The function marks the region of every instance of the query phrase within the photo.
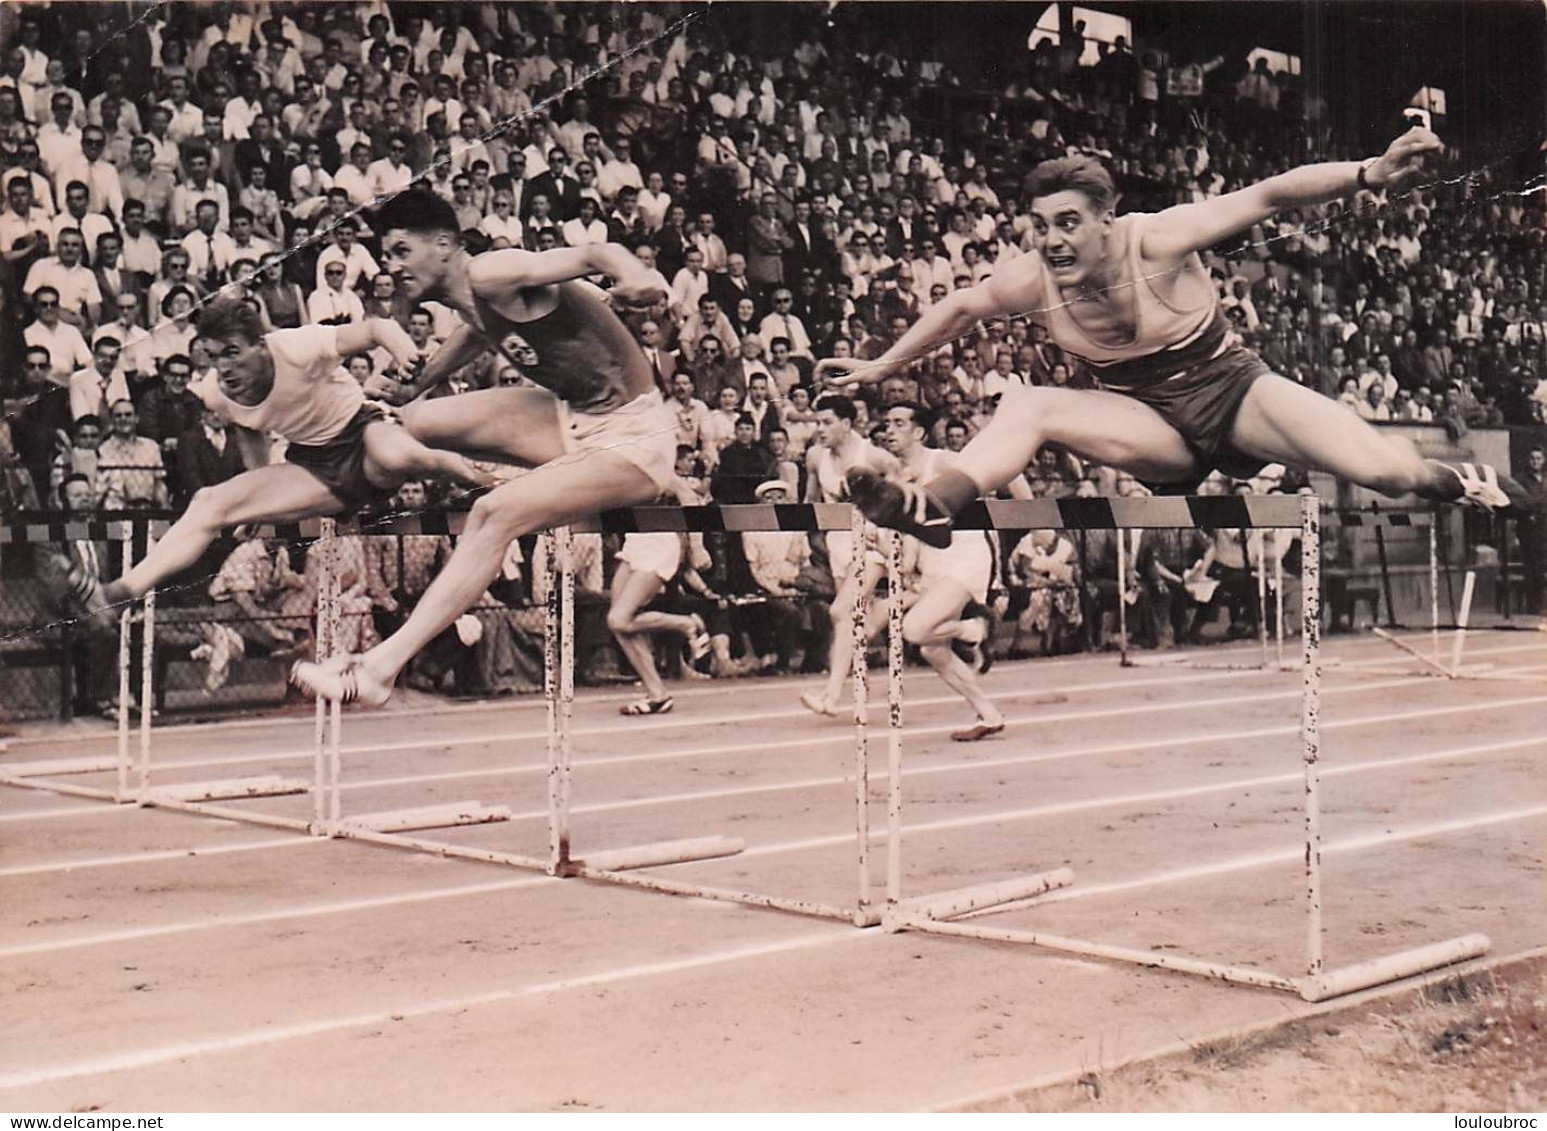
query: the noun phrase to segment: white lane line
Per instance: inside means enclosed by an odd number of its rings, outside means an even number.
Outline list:
[[[222,845],[169,850],[154,850],[108,857],[94,857],[41,864],[33,864],[0,869],[0,878],[7,878],[159,861],[230,854],[234,853],[296,847],[325,842],[325,838],[297,835],[288,838],[256,840],[232,845]]]
[[[1142,793],[1093,798],[908,824],[903,829],[905,836],[1065,815],[1098,809],[1173,801],[1254,788],[1291,784],[1303,781],[1303,773],[1298,771]],[[1395,758],[1389,758],[1338,766],[1322,765],[1321,776],[1327,778],[1465,757],[1478,754],[1547,744],[1547,738],[1534,737]],[[746,848],[737,858],[769,855],[846,843],[853,840],[853,834],[809,838]],[[871,829],[871,841],[886,841],[888,831],[883,827]]]
[[[1323,730],[1391,723],[1461,714],[1472,714],[1530,705],[1547,704],[1546,695],[1399,712],[1323,722]],[[1134,746],[1090,748],[1061,753],[1057,752],[999,760],[1007,765],[1112,752],[1122,749],[1142,749],[1149,745],[1167,745],[1182,741],[1194,742],[1248,738],[1296,733],[1298,727],[1292,725],[1239,732],[1234,735],[1183,735]],[[199,849],[193,850],[154,852],[49,864],[36,864],[0,870],[0,878],[88,867],[100,867],[210,854],[218,850]],[[630,755],[578,760],[576,766],[627,764],[689,757],[680,751],[652,755]],[[749,849],[743,855],[747,856],[825,846],[847,840],[847,833],[795,843],[789,849],[776,844]],[[1126,708],[1108,712],[1082,712],[1032,716],[1015,721],[1036,724],[1116,714]],[[1428,680],[1421,678],[1379,682],[1331,691],[1366,692]],[[247,851],[292,844],[290,840],[271,840],[224,848],[217,851]],[[1259,696],[1233,697],[1215,702],[1237,703],[1266,698],[1298,697],[1299,690]],[[695,751],[690,753],[737,753],[758,749],[756,743]],[[545,767],[523,767],[500,771],[504,773],[546,772]],[[773,784],[766,787],[749,788],[748,793],[786,788]],[[459,772],[459,776],[491,776],[489,771]],[[852,741],[839,734],[822,742]],[[1189,703],[1163,705],[1167,709],[1196,706]],[[972,819],[973,823],[1001,819],[993,816]],[[325,838],[300,838],[300,843],[308,843]],[[976,768],[987,763],[968,763],[964,768]],[[774,747],[784,748],[795,744],[775,742]],[[407,781],[425,781],[430,777],[417,777]],[[1143,710],[1155,709],[1155,705],[1145,704]],[[652,799],[645,804],[660,803],[660,799]],[[948,766],[938,772],[953,772]],[[933,826],[914,826],[919,830]]]
[[[1064,889],[1038,897],[1037,905],[1091,898],[1215,876],[1303,859],[1306,847],[1302,844],[1192,867],[1154,872],[1132,879]],[[1490,826],[1547,816],[1547,804],[1510,810],[1505,810],[1358,835],[1323,843],[1323,854],[1345,854],[1381,848],[1386,846],[1471,831]]]
[[[86,1060],[0,1074],[0,1089],[14,1089],[81,1077],[144,1068],[196,1056],[233,1051],[363,1027],[384,1025],[480,1007],[618,984],[623,982],[807,950],[880,936],[837,924],[790,938],[724,949],[684,958],[619,967],[586,975],[460,997],[436,999],[382,1011],[325,1018],[281,1026],[263,1026],[203,1040],[116,1053]]]
[[[659,752],[574,758],[573,768],[642,764],[763,751],[778,751],[838,744],[853,746],[853,732],[847,729],[812,738],[761,742],[740,742]],[[1249,703],[1300,699],[1299,688],[1290,690],[1169,703],[1147,703],[1130,707],[1016,716],[1006,720],[1010,726],[1076,722],[1216,706],[1236,707]],[[347,790],[506,776],[545,775],[548,769],[543,763],[518,766],[472,769],[365,779],[343,783],[341,788]],[[1399,713],[1378,718],[1392,721],[1547,702],[1547,696]],[[1429,683],[1428,677],[1402,677],[1323,690],[1323,697],[1362,694]],[[960,722],[927,727],[905,727],[904,738],[960,729]],[[1296,727],[1243,731],[1242,738],[1294,733]],[[1324,722],[1323,727],[1359,724],[1359,719]],[[1190,740],[1193,736],[1183,734],[1177,739]]]
[[[109,943],[116,943],[222,927],[247,925],[390,907],[425,901],[501,892],[554,882],[551,877],[537,876],[528,878],[309,905],[293,909],[205,919],[156,927],[133,928],[100,934],[0,948],[0,959]],[[1298,781],[1301,775],[1294,773],[1137,795],[1100,798],[1018,811],[1009,816],[1016,819],[1055,815],[1082,810],[1199,796],[1213,792]],[[1381,759],[1324,769],[1324,777],[1405,767],[1426,762],[1450,760],[1547,744],[1547,737],[1535,737],[1435,751],[1411,756]],[[1035,756],[1014,761],[1046,761],[1105,753],[1114,748],[1090,748]],[[743,855],[768,855],[810,847],[809,841],[791,841],[760,847]],[[958,822],[947,821],[927,826],[921,825],[907,831],[962,827]],[[965,771],[985,768],[984,763],[954,767]],[[1006,819],[1005,813],[982,819],[989,821]],[[872,839],[884,840],[884,829]]]
[[[1065,695],[1259,678],[1292,676],[1293,672],[1250,670],[1224,671],[1180,668],[1176,678],[1125,679],[1073,685],[1000,690],[989,688],[994,699],[1011,699],[1042,695]],[[653,732],[686,727],[706,727],[809,718],[809,712],[794,709],[725,716],[695,717],[689,714],[595,727],[579,727],[573,733],[578,737],[639,733],[641,725]],[[529,741],[547,738],[545,729],[529,729],[429,739],[422,738],[392,742],[346,745],[341,749],[344,756],[421,749],[441,750],[499,742]],[[156,761],[155,770],[183,769],[312,759],[314,751],[308,746],[227,757]],[[1546,650],[1547,644],[1531,644],[1472,649],[1470,658]],[[1389,661],[1378,659],[1349,662],[1327,671],[1323,678],[1335,678],[1340,672],[1365,666],[1381,666]],[[352,713],[350,725],[384,719],[398,725],[404,720],[396,714]],[[738,690],[780,690],[791,699],[804,683],[772,683]],[[946,695],[910,700],[910,707],[947,705],[959,702],[958,697]],[[1007,669],[1033,675],[1044,662],[1030,660],[1022,669]],[[934,679],[932,672],[908,672],[908,681]],[[47,763],[28,763],[29,773],[40,772]],[[83,758],[54,760],[62,764],[83,762]],[[727,688],[703,689],[724,696]],[[1370,684],[1367,689],[1381,689],[1392,684]],[[1432,677],[1403,677],[1432,683]],[[881,715],[883,706],[878,703],[872,715]],[[110,756],[106,750],[93,761]],[[171,728],[156,728],[161,735]]]
[[[854,930],[834,923],[829,928],[778,941],[744,946],[681,959],[628,966],[597,973],[458,998],[433,1000],[380,1012],[347,1015],[281,1026],[267,1025],[207,1039],[39,1067],[0,1075],[0,1089],[6,1090],[114,1072],[144,1068],[201,1055],[209,1055],[363,1027],[621,983],[631,980],[824,947],[838,942],[887,938],[879,932]],[[1437,836],[1547,815],[1547,804],[1526,809],[1500,811],[1324,844],[1324,852],[1340,853]],[[1143,879],[1082,889],[1074,888],[1040,898],[1045,902],[1059,895],[1073,899],[1226,873],[1296,859],[1304,852],[1302,846],[1271,853],[1262,853],[1177,872],[1155,873]]]
[[[405,717],[452,716],[493,711],[543,710],[543,699],[533,696],[515,700],[505,699],[466,704],[442,704],[409,710],[385,710],[360,715],[361,719],[378,720],[392,725]],[[157,734],[204,733],[218,729],[270,729],[291,724],[300,730],[312,726],[311,714],[303,716],[221,719],[204,722],[176,723],[156,726]],[[1111,653],[1092,653],[1073,656],[1000,661],[997,665],[1002,671],[1035,670],[1103,665],[1116,666],[1117,658]],[[737,690],[752,693],[776,690],[785,695],[796,695],[801,690],[821,687],[821,681],[815,678],[786,676],[737,683]],[[90,740],[113,741],[111,733],[14,735],[0,742],[0,753],[7,745],[72,743]],[[1257,644],[1242,645],[1220,645],[1172,651],[1165,654],[1229,661],[1237,656],[1256,657]],[[597,689],[577,689],[576,704],[620,702],[638,698],[637,691],[610,692]],[[688,687],[673,692],[674,699],[724,695],[723,683],[718,686]],[[1375,637],[1361,637],[1336,642],[1337,652],[1384,642]],[[907,672],[905,680],[934,678],[932,671]],[[1416,630],[1398,637],[1427,639],[1427,631]],[[1324,655],[1335,646],[1324,645]],[[1485,630],[1472,629],[1474,637]]]
[[[1027,755],[1020,755],[967,763],[944,763],[903,769],[904,778],[996,770],[1066,760],[1173,747],[1297,734],[1295,725],[1218,734],[1186,736],[1135,743],[1114,744]],[[844,786],[853,783],[852,774],[746,786],[740,786],[572,806],[571,814],[601,813],[670,804],[729,799],[772,792],[793,791]],[[1547,737],[1536,737],[1392,759],[1370,761],[1323,771],[1323,777],[1357,769],[1377,769],[1419,762],[1433,758],[1504,750],[1547,741]],[[511,821],[546,819],[549,814],[545,808],[513,813]],[[1363,719],[1323,725],[1323,730],[1384,722],[1390,719]],[[871,783],[878,787],[885,781],[884,772],[870,774]],[[929,731],[952,729],[943,726]]]
[[[555,877],[533,875],[522,879],[494,881],[484,883],[304,905],[288,909],[207,918],[157,926],[124,929],[99,934],[0,948],[0,959],[106,944],[116,944],[195,931],[283,922],[306,918],[371,910],[449,899],[489,895],[560,882]]]
[[[60,817],[97,816],[108,814],[119,814],[135,811],[136,806],[108,804],[104,802],[95,805],[75,806],[0,815],[0,823],[15,822]]]

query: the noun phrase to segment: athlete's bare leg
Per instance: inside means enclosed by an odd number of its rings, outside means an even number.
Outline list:
[[[448,477],[467,487],[479,488],[489,486],[498,481],[496,477],[474,468],[464,456],[455,452],[436,449],[428,446],[396,424],[386,421],[377,421],[367,425],[364,433],[366,477],[374,487],[393,490],[407,478],[426,476]]]
[[[453,450],[473,456],[532,466],[545,464],[564,455],[558,399],[545,390],[530,388],[497,388],[414,402],[398,412],[408,434],[432,448]]]
[[[275,464],[245,472],[223,483],[196,491],[185,512],[143,559],[122,578],[103,587],[103,597],[110,605],[140,597],[160,582],[197,562],[223,528],[250,522],[284,522],[339,514],[346,509],[344,503],[313,475],[297,465]]]
[[[950,645],[953,640],[962,638],[963,624],[959,617],[972,596],[966,587],[952,578],[942,578],[931,583],[904,617],[903,634],[907,641],[919,646],[923,657],[949,687],[963,698],[974,711],[981,725],[990,728],[1003,727],[1003,717],[978,683],[976,673],[956,655]]]
[[[349,672],[303,664],[297,671],[298,682],[323,698],[345,698],[346,674],[356,683],[359,701],[378,705],[388,698],[396,678],[412,657],[481,597],[500,570],[509,542],[523,534],[563,524],[608,508],[648,502],[659,494],[659,488],[640,468],[614,452],[597,450],[547,463],[519,479],[498,487],[476,501],[453,555],[400,629],[380,644],[354,659]]]
[[[851,678],[854,646],[852,614],[855,586],[852,573],[847,573],[839,586],[829,610],[832,627],[827,681],[819,695],[808,693],[801,700],[809,708],[823,714],[835,714],[843,696],[844,685]],[[880,564],[867,561],[860,583],[861,591],[867,598],[873,595],[884,571]],[[867,614],[867,639],[872,638],[879,629],[876,611],[873,606]],[[855,552],[865,553],[861,545]]]
[[[1392,497],[1414,494],[1427,499],[1455,501],[1464,494],[1459,475],[1445,464],[1422,458],[1410,439],[1374,427],[1338,402],[1277,375],[1266,375],[1255,380],[1237,414],[1231,434],[1232,443],[1248,454],[1298,467],[1330,472]]]
[[[1178,432],[1152,408],[1128,397],[1109,392],[1048,387],[1020,387],[1011,392],[987,424],[966,446],[955,466],[977,483],[980,495],[999,489],[1024,472],[1045,442],[1059,443],[1094,461],[1126,470],[1143,479],[1161,482],[1184,480],[1200,472],[1196,457]]]
[[[673,632],[689,642],[704,631],[703,623],[698,617],[643,610],[664,588],[665,583],[654,573],[634,570],[627,562],[619,561],[611,589],[611,603],[607,616],[607,624],[642,684],[647,701],[658,704],[667,698],[666,689],[656,668],[650,635],[659,632]]]

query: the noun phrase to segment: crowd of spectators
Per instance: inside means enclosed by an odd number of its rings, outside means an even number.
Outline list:
[[[892,40],[855,7],[783,6],[776,26],[658,4],[286,4],[242,0],[202,5],[75,4],[10,10],[0,68],[0,395],[0,506],[65,508],[69,481],[98,508],[183,507],[192,493],[276,454],[205,409],[190,387],[212,369],[196,328],[198,303],[221,289],[247,297],[270,328],[395,317],[429,350],[457,324],[444,306],[407,304],[378,260],[370,204],[417,181],[450,200],[474,249],[621,243],[657,272],[667,300],[629,320],[678,417],[679,470],[721,503],[751,502],[773,480],[805,497],[805,453],[815,437],[813,363],[822,356],[878,356],[930,306],[1032,249],[1021,179],[1035,161],[1072,152],[1098,153],[1117,177],[1126,210],[1205,200],[1306,160],[1362,155],[1328,130],[1295,80],[1236,58],[1204,62],[1197,97],[1168,93],[1160,52],[1100,42],[1097,66],[1078,66],[1083,28],[1029,52],[1015,73],[961,77],[931,58],[928,42]],[[1205,258],[1237,330],[1276,370],[1375,421],[1440,422],[1457,438],[1469,428],[1545,419],[1543,197],[1495,191],[1496,170],[1453,150],[1433,184],[1395,202],[1361,199],[1285,214]],[[959,450],[1016,384],[1089,385],[1090,377],[1028,316],[985,324],[857,397],[857,427],[868,433],[889,403],[916,401],[933,415],[933,443]],[[1053,649],[1088,643],[1089,602],[1016,597],[1017,636]],[[1006,589],[1077,588],[1078,562],[1041,534],[1005,551]],[[820,544],[813,563],[791,557],[773,574],[716,562],[718,594],[822,593]],[[520,340],[457,373],[442,392],[524,382]],[[1094,488],[1102,473],[1054,453],[1028,474],[1046,492]],[[723,628],[739,655],[781,640],[779,667],[821,652],[755,626]],[[362,382],[387,359],[361,354],[347,368]],[[808,636],[823,618],[797,619]]]

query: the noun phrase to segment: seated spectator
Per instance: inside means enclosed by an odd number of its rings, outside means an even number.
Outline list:
[[[85,338],[76,326],[60,318],[59,293],[53,286],[43,285],[33,293],[31,305],[36,316],[34,321],[24,329],[23,336],[26,346],[45,348],[49,353],[51,362],[50,380],[57,385],[67,388],[73,373],[92,364],[94,353],[88,348]]]
[[[309,589],[306,578],[291,567],[288,548],[281,544],[272,545],[249,530],[240,529],[235,533],[239,543],[224,561],[209,586],[209,594],[219,607],[222,621],[241,636],[247,645],[273,655],[288,655],[296,650],[299,638],[309,630],[316,597]]]
[[[117,615],[103,606],[99,591],[111,561],[108,544],[84,539],[57,543],[44,543],[35,548],[34,563],[46,599],[49,620],[70,625],[70,660],[74,675],[75,711],[79,714],[98,712],[115,718]],[[60,491],[68,515],[87,519],[95,509],[91,483],[85,475],[71,474],[65,478]]]
[[[203,411],[203,402],[187,388],[192,376],[192,360],[179,354],[163,360],[158,369],[159,378],[140,396],[138,430],[140,434],[158,443],[175,466],[178,437],[199,425]]]
[[[363,306],[357,293],[345,287],[347,265],[341,260],[336,260],[326,265],[318,264],[324,281],[308,298],[308,314],[310,323],[336,326],[362,322],[365,316]]]
[[[732,442],[721,450],[711,480],[711,493],[716,502],[723,504],[744,504],[754,502],[757,486],[776,477],[772,454],[759,442],[756,421],[750,413],[742,411],[736,415]]]
[[[198,490],[219,484],[240,474],[245,468],[241,453],[229,429],[229,422],[219,410],[202,409],[197,425],[183,432],[177,439],[177,476],[175,493],[180,504],[185,504]]]
[[[1042,530],[1028,532],[1012,550],[1009,561],[1011,584],[1009,615],[1015,618],[1016,630],[1009,651],[1011,658],[1021,658],[1036,654],[1053,655],[1074,649],[1083,618],[1079,564],[1073,542],[1059,531]]]
[[[99,337],[93,350],[92,365],[71,375],[69,383],[71,417],[77,419],[89,415],[106,420],[110,405],[119,399],[130,400],[130,391],[124,372],[120,367],[121,343],[109,334]]]
[[[97,449],[97,470],[94,486],[98,507],[107,511],[168,507],[171,501],[160,444],[137,433],[138,416],[133,404],[125,398],[113,401],[108,412],[110,432]]]

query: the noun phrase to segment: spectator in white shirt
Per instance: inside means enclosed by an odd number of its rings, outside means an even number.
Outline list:
[[[201,136],[204,127],[203,112],[200,107],[188,101],[189,88],[188,79],[182,75],[173,75],[168,81],[168,100],[159,104],[167,110],[169,117],[167,136],[177,144]]]
[[[565,243],[572,247],[607,243],[607,228],[605,223],[598,218],[598,206],[595,200],[584,196],[580,201],[579,215],[563,224],[561,230]]]
[[[356,142],[349,149],[349,162],[341,167],[334,177],[334,187],[343,189],[348,195],[351,204],[357,206],[367,205],[373,200],[375,195],[369,171],[370,165],[370,148],[366,143]]]
[[[317,262],[316,279],[318,289],[325,287],[326,268],[341,263],[345,268],[344,289],[353,291],[361,279],[372,280],[380,273],[380,266],[365,246],[358,242],[358,223],[353,216],[346,216],[335,224],[332,231],[334,243],[320,254]]]
[[[207,199],[215,202],[218,210],[217,227],[224,229],[229,225],[230,199],[226,187],[210,175],[210,151],[202,145],[189,146],[184,157],[188,177],[172,191],[171,223],[175,233],[182,234],[192,230],[196,222],[196,208],[200,202]]]
[[[695,246],[690,246],[686,252],[684,265],[676,274],[672,282],[670,294],[670,309],[679,320],[685,320],[696,310],[699,299],[708,293],[710,280],[705,268],[703,251]]]
[[[794,294],[785,287],[780,287],[775,291],[773,300],[774,310],[762,319],[758,334],[763,341],[771,342],[776,338],[785,338],[789,343],[791,355],[808,359],[812,358],[810,337],[800,318],[792,312]]]
[[[508,190],[496,189],[493,200],[493,212],[481,218],[477,228],[490,238],[492,249],[501,249],[509,247],[519,248],[524,246],[524,229],[521,221],[515,213],[513,197]]]
[[[346,267],[340,260],[319,267],[324,276],[324,283],[312,293],[308,300],[308,312],[312,323],[336,326],[364,321],[363,305],[357,294],[344,286]]]
[[[81,151],[63,161],[55,176],[55,186],[63,196],[63,187],[74,180],[88,185],[89,207],[93,212],[110,212],[115,217],[121,216],[124,198],[118,169],[103,158],[106,136],[101,126],[87,126],[81,136]]]
[[[644,189],[640,193],[638,199],[638,207],[645,220],[646,225],[651,232],[659,231],[671,206],[672,196],[665,191],[664,180],[661,173],[652,171],[647,178]]]
[[[407,138],[397,134],[388,142],[389,155],[371,163],[366,171],[376,197],[390,196],[407,189],[413,183],[413,171],[405,160],[408,147]]]
[[[18,173],[6,182],[7,207],[0,214],[0,257],[12,262],[24,259],[43,249],[51,237],[48,213],[34,204],[30,179]]]
[[[64,164],[80,154],[81,129],[73,122],[74,104],[68,93],[54,94],[50,102],[52,119],[39,127],[36,138],[42,170],[50,176],[54,176]]]
[[[22,333],[27,346],[45,349],[49,352],[51,365],[49,375],[54,384],[67,387],[72,372],[92,364],[93,355],[80,331],[73,325],[60,319],[60,297],[57,289],[49,285],[39,287],[31,296],[31,304],[37,317]]]
[[[234,245],[229,235],[218,229],[219,209],[215,201],[205,200],[196,205],[195,226],[180,242],[188,256],[190,274],[203,283],[206,289],[213,290],[224,281],[235,258]]]
[[[63,228],[56,239],[57,254],[35,262],[29,271],[22,289],[25,296],[34,297],[43,288],[53,289],[58,299],[60,317],[76,326],[93,326],[100,319],[102,296],[94,273],[82,263],[84,248],[81,232],[74,228]]]
[[[93,353],[92,364],[73,373],[69,380],[69,395],[72,421],[88,415],[107,421],[108,407],[118,400],[128,400],[130,396],[126,378],[119,365],[121,343],[110,335],[104,335],[97,340]]]
[[[631,186],[641,190],[646,186],[638,167],[631,159],[631,139],[621,136],[613,142],[613,157],[602,165],[598,177],[598,188],[604,199],[610,202],[624,186]]]

